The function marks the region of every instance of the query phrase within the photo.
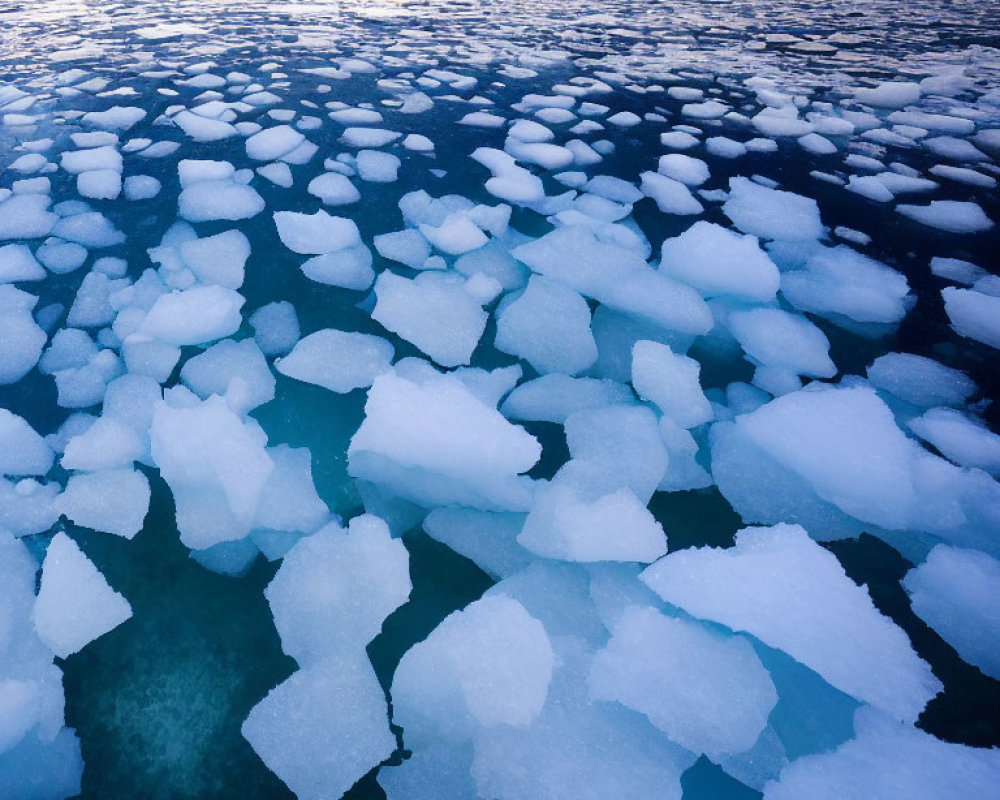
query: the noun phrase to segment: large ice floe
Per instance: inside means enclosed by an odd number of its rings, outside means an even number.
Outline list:
[[[166,798],[461,800],[991,800],[1000,794],[1000,195],[1000,64],[990,3],[742,3],[525,3],[204,2],[88,4],[43,0],[3,8],[0,89],[0,800]]]

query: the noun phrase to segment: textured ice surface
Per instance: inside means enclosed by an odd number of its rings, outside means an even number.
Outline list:
[[[395,738],[390,731],[385,697],[364,651],[359,649],[342,651],[325,661],[297,672],[273,689],[252,710],[242,726],[243,735],[267,766],[302,800],[319,800],[343,794],[362,776],[392,754],[396,745]]]
[[[995,749],[978,749],[943,741],[919,730],[886,717],[871,709],[861,709],[855,717],[856,737],[830,753],[808,756],[794,762],[782,772],[779,780],[766,786],[764,793],[765,800],[795,800],[806,797],[824,800],[864,798],[874,800],[902,800],[906,798],[941,798],[958,796],[975,800],[993,797],[1000,775],[1000,759]]]
[[[367,397],[365,420],[353,438],[348,452],[351,475],[393,488],[396,493],[427,506],[455,503],[492,510],[527,510],[531,492],[519,474],[528,471],[539,458],[541,448],[535,439],[471,393],[456,377],[431,374],[420,384],[391,373],[376,378]]]
[[[761,186],[745,178],[739,177],[730,180],[729,198],[723,206],[723,211],[741,231],[766,239],[793,240],[808,240],[821,238],[823,231],[818,205],[813,199],[789,192]]]
[[[740,637],[728,637],[691,621],[669,617],[650,607],[629,606],[615,625],[608,645],[596,655],[589,679],[591,694],[596,699],[613,700],[642,713],[672,741],[696,753],[704,753],[712,757],[749,750],[760,735],[778,698],[773,683],[748,642]]]
[[[646,340],[637,341],[632,352],[632,383],[639,396],[656,404],[664,414],[672,419],[683,428],[692,428],[711,420],[713,415],[709,402],[702,390],[699,380],[700,364],[687,356],[675,354],[668,345]]]
[[[312,667],[343,652],[360,652],[378,633],[385,618],[408,599],[411,590],[407,551],[400,541],[392,538],[385,523],[376,517],[363,516],[353,519],[347,531],[334,523],[301,540],[286,554],[278,571],[265,592],[285,651],[303,667]]]
[[[140,472],[130,469],[110,469],[95,472],[75,474],[69,478],[65,490],[56,503],[58,510],[77,525],[130,538],[141,530],[149,506],[150,490],[146,477]]]
[[[664,242],[659,270],[663,273],[696,288],[707,296],[730,295],[751,300],[766,301],[774,299],[779,283],[778,269],[760,248],[756,236],[740,235],[709,222],[699,221],[681,235]]]
[[[42,567],[42,579],[33,612],[33,620],[40,639],[57,655],[63,658],[78,651],[95,639],[120,625],[133,615],[128,601],[110,587],[103,576],[72,539],[63,533],[57,533],[50,543]]]
[[[258,430],[241,420],[220,396],[213,395],[201,403],[195,398],[187,404],[174,406],[164,403],[157,405],[150,430],[152,458],[170,487],[176,504],[177,521],[182,540],[190,547],[202,549],[221,542],[242,538],[250,531],[259,500],[259,495],[274,466],[264,449],[265,441]]]
[[[333,329],[326,329],[309,335],[299,340],[289,354],[276,362],[276,369],[284,375],[321,386],[335,392],[344,393],[360,387],[368,387],[376,377],[389,369],[394,353],[392,344],[382,338],[366,334],[346,332]]]
[[[545,629],[519,602],[502,595],[482,599],[447,617],[427,639],[411,648],[403,657],[393,679],[392,692],[395,722],[403,727],[408,741],[414,748],[438,740],[458,742],[471,736],[477,727],[508,726],[525,728],[536,718],[544,705],[554,665],[554,654]]]
[[[377,301],[372,317],[389,330],[412,343],[442,366],[449,367],[468,364],[485,328],[487,316],[480,303],[466,288],[465,281],[451,275],[439,275],[432,272],[423,273],[410,280],[386,271],[379,276],[375,286]]]
[[[582,297],[567,286],[538,276],[533,276],[522,294],[503,306],[498,312],[495,346],[500,350],[525,359],[540,373],[556,372],[573,374],[588,368],[597,359],[597,346],[590,328],[590,310]]]
[[[978,667],[987,675],[1000,680],[1000,616],[997,612],[995,600],[1000,584],[1000,562],[981,552],[939,545],[932,550],[925,562],[909,572],[902,583],[909,594],[913,611],[956,649],[964,660]]]
[[[802,527],[780,524],[771,528],[745,528],[737,534],[736,546],[729,550],[706,548],[674,552],[646,569],[641,578],[665,600],[695,616],[752,634],[766,644],[781,649],[822,676],[831,685],[902,720],[912,722],[942,687],[929,668],[914,652],[904,632],[875,608],[866,590],[849,579],[833,555],[811,540]]]

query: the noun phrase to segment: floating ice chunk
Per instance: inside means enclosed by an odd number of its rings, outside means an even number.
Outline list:
[[[453,265],[456,271],[468,277],[479,274],[496,279],[504,290],[522,289],[528,280],[529,270],[511,256],[504,242],[493,238],[490,243],[479,249],[460,256]]]
[[[178,175],[182,189],[203,181],[216,182],[230,180],[235,174],[235,168],[231,163],[222,161],[183,159],[178,164]]]
[[[300,329],[294,306],[286,301],[278,301],[262,306],[250,316],[249,321],[255,332],[254,338],[263,353],[268,356],[284,354],[290,351],[300,336]]]
[[[948,165],[940,164],[930,168],[929,172],[933,175],[967,185],[991,189],[996,188],[997,180],[976,170]]]
[[[882,263],[860,253],[845,245],[832,248],[822,248],[807,260],[804,269],[785,272],[781,277],[781,292],[795,308],[836,320],[838,315],[862,323],[894,324],[902,320],[914,301],[905,276]]]
[[[918,500],[911,467],[915,446],[896,425],[891,412],[872,389],[864,387],[836,389],[823,386],[792,393],[772,401],[752,413],[737,418],[735,424],[738,430],[759,448],[810,485],[817,495],[857,519],[892,529],[904,528],[909,524]],[[724,495],[733,500],[745,518],[755,517],[729,490],[729,482],[720,478],[718,468],[712,467]],[[868,456],[878,452],[878,459]]]
[[[829,356],[830,343],[822,331],[804,317],[774,308],[758,308],[732,312],[728,319],[728,327],[748,356],[761,364],[790,371],[798,375],[828,378],[835,376],[837,370]]]
[[[496,797],[505,800],[536,800],[542,796],[554,800],[600,800],[604,798],[656,798],[660,800],[680,800],[682,793],[680,776],[696,757],[671,743],[650,724],[646,718],[615,703],[590,703],[585,682],[591,656],[578,641],[567,637],[555,642],[560,665],[554,676],[544,710],[526,731],[501,725],[478,733],[475,739],[475,753],[472,769],[476,787],[456,796]],[[511,770],[511,763],[524,767]]]
[[[995,749],[974,748],[944,741],[908,725],[902,725],[871,709],[863,708],[856,713],[854,723],[856,737],[832,751],[799,758],[784,769],[778,781],[769,783],[764,788],[764,800],[800,800],[807,797],[811,800],[900,800],[906,798],[936,798],[961,797],[967,800],[988,800],[993,797],[1000,774],[1000,756]]]
[[[312,474],[312,458],[308,448],[293,448],[286,445],[267,448],[267,453],[275,466],[262,490],[254,523],[254,540],[259,543],[261,534],[307,534],[315,531],[330,519],[329,508],[316,492]],[[270,559],[275,557],[265,546],[260,548]],[[289,547],[295,542],[296,536],[289,541]]]
[[[687,150],[699,144],[699,140],[689,132],[677,130],[666,132],[660,134],[660,140],[662,145],[669,148],[679,150]]]
[[[571,374],[587,369],[597,359],[597,347],[590,329],[590,310],[582,296],[566,286],[539,276],[533,276],[522,294],[511,302],[502,306],[497,314],[497,331],[495,345],[499,350],[526,359],[539,373],[556,372]]]
[[[403,147],[412,151],[424,153],[430,153],[434,151],[435,147],[434,142],[427,137],[420,134],[411,133],[406,136],[402,143]]]
[[[895,208],[899,213],[924,225],[953,233],[976,233],[991,229],[995,224],[988,218],[983,210],[977,203],[969,201],[940,200],[931,202],[926,206],[900,204]]]
[[[408,228],[404,230],[374,236],[374,243],[377,251],[384,258],[398,262],[415,269],[420,269],[431,255],[431,246],[418,230]]]
[[[924,408],[939,406],[961,406],[977,389],[976,384],[963,372],[943,365],[927,357],[906,353],[889,353],[874,360],[867,370],[868,380],[877,388],[891,393],[905,401]]]
[[[778,289],[780,278],[777,268],[759,246],[757,238],[751,234],[741,235],[701,219],[678,237],[668,239],[664,242],[659,270],[670,277],[694,287],[707,296],[730,295],[761,301],[773,300]]]
[[[797,140],[800,146],[808,152],[817,155],[829,155],[837,152],[837,146],[824,136],[815,132],[811,132],[802,136]]]
[[[338,123],[345,125],[379,124],[383,122],[383,118],[381,113],[375,110],[360,108],[346,108],[330,112],[329,117]]]
[[[178,197],[180,217],[191,222],[201,222],[217,220],[238,220],[247,219],[261,213],[265,207],[264,200],[252,187],[229,180],[199,180],[185,187]]]
[[[700,363],[686,356],[675,354],[667,344],[644,340],[636,343],[633,349],[632,370],[632,383],[640,397],[651,401],[683,428],[692,428],[709,421],[714,417],[711,407],[703,392],[699,381]]]
[[[410,342],[443,366],[448,367],[468,364],[485,328],[487,316],[480,303],[467,292],[463,281],[455,276],[424,272],[410,280],[386,271],[379,275],[375,285],[377,301],[371,317],[389,330]]]
[[[204,549],[220,542],[242,538],[250,531],[257,509],[260,493],[273,468],[273,463],[266,453],[261,435],[237,416],[221,397],[213,396],[202,402],[194,401],[191,405],[174,407],[161,402],[155,409],[150,432],[152,458],[174,495],[178,528],[183,542],[190,548]]]
[[[940,136],[922,140],[923,146],[938,156],[956,161],[972,163],[991,160],[987,156],[975,147],[970,141],[950,136]]]
[[[539,166],[549,170],[556,170],[563,169],[574,163],[575,159],[574,152],[567,147],[548,143],[533,143],[525,142],[512,138],[507,138],[504,149],[518,161]]]
[[[246,141],[246,152],[248,157],[257,161],[274,161],[290,153],[306,141],[305,137],[302,133],[287,125],[279,125],[274,127],[267,128],[249,137]]]
[[[862,103],[878,108],[897,109],[913,104],[919,100],[921,93],[919,84],[907,81],[891,81],[881,83],[872,88],[859,88],[854,92],[855,99]]]
[[[179,247],[180,255],[184,263],[197,277],[202,283],[215,284],[230,289],[237,289],[242,285],[244,278],[244,266],[251,253],[250,244],[245,235],[237,230],[230,230],[209,237],[182,242]]]
[[[52,450],[42,437],[21,417],[5,409],[0,408],[0,475],[12,476],[45,475],[52,465],[53,459]]]
[[[419,231],[427,241],[440,251],[450,255],[460,255],[479,248],[488,243],[488,238],[483,232],[466,214],[460,212],[451,214],[438,226],[423,224],[419,225]]]
[[[574,378],[558,374],[550,374],[522,384],[513,390],[501,406],[502,413],[511,419],[564,423],[568,416],[576,411],[634,402],[628,386],[613,381],[590,378]]]
[[[274,219],[280,239],[286,247],[296,253],[310,255],[321,255],[361,244],[360,234],[356,224],[350,219],[332,216],[321,209],[312,214],[284,211],[274,212]]]
[[[411,648],[402,658],[394,676],[392,688],[395,721],[403,726],[407,744],[414,748],[439,741],[457,742],[469,737],[478,726],[504,725],[525,728],[537,717],[545,701],[554,665],[554,654],[544,627],[515,600],[498,594],[477,601],[445,618],[427,639]]]
[[[556,475],[555,481],[573,483],[588,492],[603,492],[625,488],[630,489],[642,503],[648,502],[664,475],[668,462],[667,452],[660,438],[655,415],[649,408],[633,404],[579,410],[568,416],[564,424],[567,444],[572,460],[562,467]]]
[[[49,238],[36,250],[36,256],[45,266],[50,271],[56,274],[65,274],[74,271],[83,265],[88,255],[86,248],[76,243],[63,241],[55,238]]]
[[[789,192],[763,187],[746,178],[735,177],[730,180],[730,196],[723,206],[723,212],[743,231],[763,238],[785,240],[801,240],[818,239],[824,234],[816,200]]]
[[[737,631],[746,631],[770,646],[780,649],[819,674],[833,686],[904,721],[913,722],[928,701],[942,689],[927,664],[915,654],[905,633],[875,608],[867,591],[851,581],[833,555],[811,540],[800,526],[778,525],[771,528],[746,528],[738,533],[734,549],[701,548],[674,552],[647,569],[640,578],[666,601],[699,618],[717,622]]]
[[[239,132],[236,127],[223,120],[209,118],[184,109],[174,115],[171,119],[184,133],[192,139],[199,142],[214,142],[237,136]]]
[[[217,343],[202,353],[188,360],[184,365],[180,374],[181,381],[203,400],[213,394],[225,396],[231,407],[245,413],[272,400],[275,395],[275,380],[261,351],[253,339],[246,339],[238,342],[228,339]]]
[[[955,409],[932,408],[922,416],[908,422],[908,427],[923,440],[928,442],[950,461],[964,467],[978,468],[995,476],[1000,475],[1000,437]]]
[[[517,540],[522,547],[544,558],[583,562],[622,561],[649,563],[665,553],[667,544],[663,529],[633,492],[626,488],[604,494],[592,500],[582,496],[568,481],[550,484],[538,490],[531,511]]]
[[[770,676],[745,638],[714,632],[695,622],[668,617],[651,607],[628,606],[614,627],[608,645],[595,656],[589,682],[592,698],[618,702],[644,714],[674,742],[696,753],[704,753],[713,758],[750,749],[764,729],[778,697]]]
[[[57,215],[48,210],[52,199],[46,194],[15,194],[0,201],[0,241],[15,239],[29,239],[47,236],[59,220]]]
[[[451,503],[493,510],[526,510],[531,498],[519,474],[530,470],[542,453],[538,442],[521,428],[511,424],[495,409],[485,404],[453,376],[430,376],[420,384],[389,373],[376,378],[369,392],[365,417],[348,450],[350,475],[386,485],[408,499],[433,506]]]
[[[360,651],[380,632],[384,618],[408,600],[411,589],[408,552],[400,540],[392,538],[387,525],[378,517],[364,516],[353,519],[348,532],[334,523],[301,540],[286,554],[278,571],[265,591],[284,650],[305,669],[343,652]]]
[[[326,205],[344,205],[354,203],[361,199],[360,193],[347,177],[338,173],[326,172],[312,179],[308,185],[307,190],[310,194],[316,196]]]
[[[878,176],[851,176],[845,188],[849,191],[877,202],[889,202],[894,199],[894,195],[884,183],[879,180]]]
[[[82,116],[82,123],[87,126],[107,131],[127,131],[147,116],[147,112],[143,108],[133,107],[114,106],[103,111],[88,112]]]
[[[301,265],[302,273],[311,280],[321,283],[358,291],[368,288],[376,278],[372,266],[372,253],[364,244],[358,244],[332,252],[314,256]]]
[[[0,283],[13,283],[42,280],[46,277],[46,273],[27,246],[22,244],[9,244],[0,247]]]
[[[297,672],[273,689],[251,711],[241,728],[244,737],[264,763],[302,800],[322,800],[341,795],[368,772],[393,753],[397,743],[389,728],[385,697],[364,650],[340,652],[327,662]]]
[[[161,182],[157,179],[151,176],[145,175],[134,175],[125,178],[124,185],[124,193],[127,200],[136,201],[150,199],[158,195],[161,189]]]
[[[0,385],[16,383],[30,371],[38,361],[47,339],[45,332],[37,325],[31,313],[38,300],[36,296],[23,292],[8,284],[2,284],[0,288]]]
[[[157,298],[139,327],[137,333],[165,343],[179,346],[201,344],[232,335],[239,329],[242,321],[240,310],[245,301],[238,292],[221,286],[212,285],[196,287],[179,292],[164,294]]]
[[[337,393],[346,393],[358,388],[368,388],[377,376],[389,370],[394,353],[394,347],[385,339],[367,334],[327,329],[308,335],[299,341],[289,355],[278,360],[275,366],[280,373],[299,380],[321,386]]]
[[[661,212],[676,215],[693,215],[702,213],[704,209],[703,205],[693,196],[688,188],[682,183],[659,173],[646,171],[641,174],[641,189],[644,194],[654,200]]]
[[[720,102],[712,100],[700,103],[687,103],[682,106],[681,111],[681,115],[695,119],[713,119],[721,117],[730,110],[728,106]]]
[[[256,172],[275,185],[284,188],[289,188],[294,185],[294,179],[287,163],[275,162],[257,168]]]
[[[59,531],[49,544],[42,567],[41,584],[33,612],[33,620],[39,637],[59,658],[65,658],[129,619],[133,615],[129,603],[109,586],[104,577],[70,537]]]
[[[1000,680],[1000,616],[997,612],[995,598],[1000,590],[1000,562],[981,552],[938,545],[933,549],[924,563],[908,572],[902,583],[909,595],[913,611],[957,650],[964,660],[980,668],[987,675]]]
[[[91,248],[104,248],[120,244],[126,240],[123,233],[117,230],[111,221],[99,212],[84,212],[63,218],[52,228],[52,235]]]
[[[621,127],[632,127],[639,124],[642,120],[637,114],[627,111],[621,111],[607,118],[608,123]]]
[[[538,273],[565,284],[613,309],[666,328],[694,334],[705,334],[712,326],[711,313],[704,301],[694,290],[652,270],[634,251],[600,240],[592,230],[579,226],[559,227],[538,239],[515,248],[511,254]]]
[[[681,154],[674,153],[660,156],[657,170],[660,174],[689,186],[699,186],[709,179],[710,173],[707,164],[702,160]]]
[[[81,526],[131,539],[141,530],[149,506],[150,490],[146,476],[130,468],[77,474],[70,477],[65,490],[56,503],[59,511],[76,524]]]
[[[375,150],[361,150],[356,156],[356,164],[359,177],[365,181],[379,183],[390,183],[396,181],[398,171],[401,165],[401,161],[396,155]]]
[[[583,187],[583,191],[602,197],[617,203],[629,204],[634,203],[641,199],[644,195],[632,183],[609,175],[598,175],[586,181]]]
[[[475,111],[467,114],[457,121],[459,124],[477,127],[490,128],[496,129],[501,127],[508,121],[504,118],[486,111]]]
[[[996,348],[1000,348],[1000,298],[974,290],[948,287],[941,292],[945,305],[945,310],[955,331],[961,335]]]
[[[144,457],[148,448],[144,441],[145,436],[128,424],[104,415],[83,432],[71,437],[66,444],[64,453],[60,463],[64,469],[93,471],[132,467],[133,462]]]
[[[340,142],[348,146],[358,148],[377,148],[388,144],[400,138],[402,134],[398,132],[384,129],[361,127],[347,127],[340,138]]]
[[[122,180],[120,172],[108,169],[82,171],[77,177],[77,191],[83,197],[95,199],[112,200],[118,197],[122,189]]]

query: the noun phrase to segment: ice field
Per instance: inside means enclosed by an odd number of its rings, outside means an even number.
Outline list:
[[[812,4],[702,0],[340,2],[0,0],[0,800],[752,800],[996,800],[1000,784],[1000,7],[972,0]]]

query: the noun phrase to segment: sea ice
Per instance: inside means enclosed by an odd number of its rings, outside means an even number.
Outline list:
[[[58,532],[49,544],[42,566],[42,579],[33,612],[34,624],[39,637],[58,657],[64,658],[79,651],[90,642],[120,625],[133,615],[128,601],[111,588],[103,576],[72,539],[63,532]]]
[[[325,329],[301,338],[288,355],[276,361],[275,368],[284,375],[340,393],[346,393],[358,388],[368,388],[377,376],[389,370],[395,349],[387,340],[373,335],[329,329]]]
[[[780,649],[819,674],[833,686],[904,721],[914,722],[927,702],[943,688],[928,666],[916,655],[905,633],[876,609],[866,589],[851,581],[833,555],[811,540],[802,527],[782,524],[769,528],[745,528],[737,534],[734,549],[698,548],[674,552],[646,569],[640,578],[666,601],[699,618],[721,623],[733,630],[748,632],[769,646]]]

